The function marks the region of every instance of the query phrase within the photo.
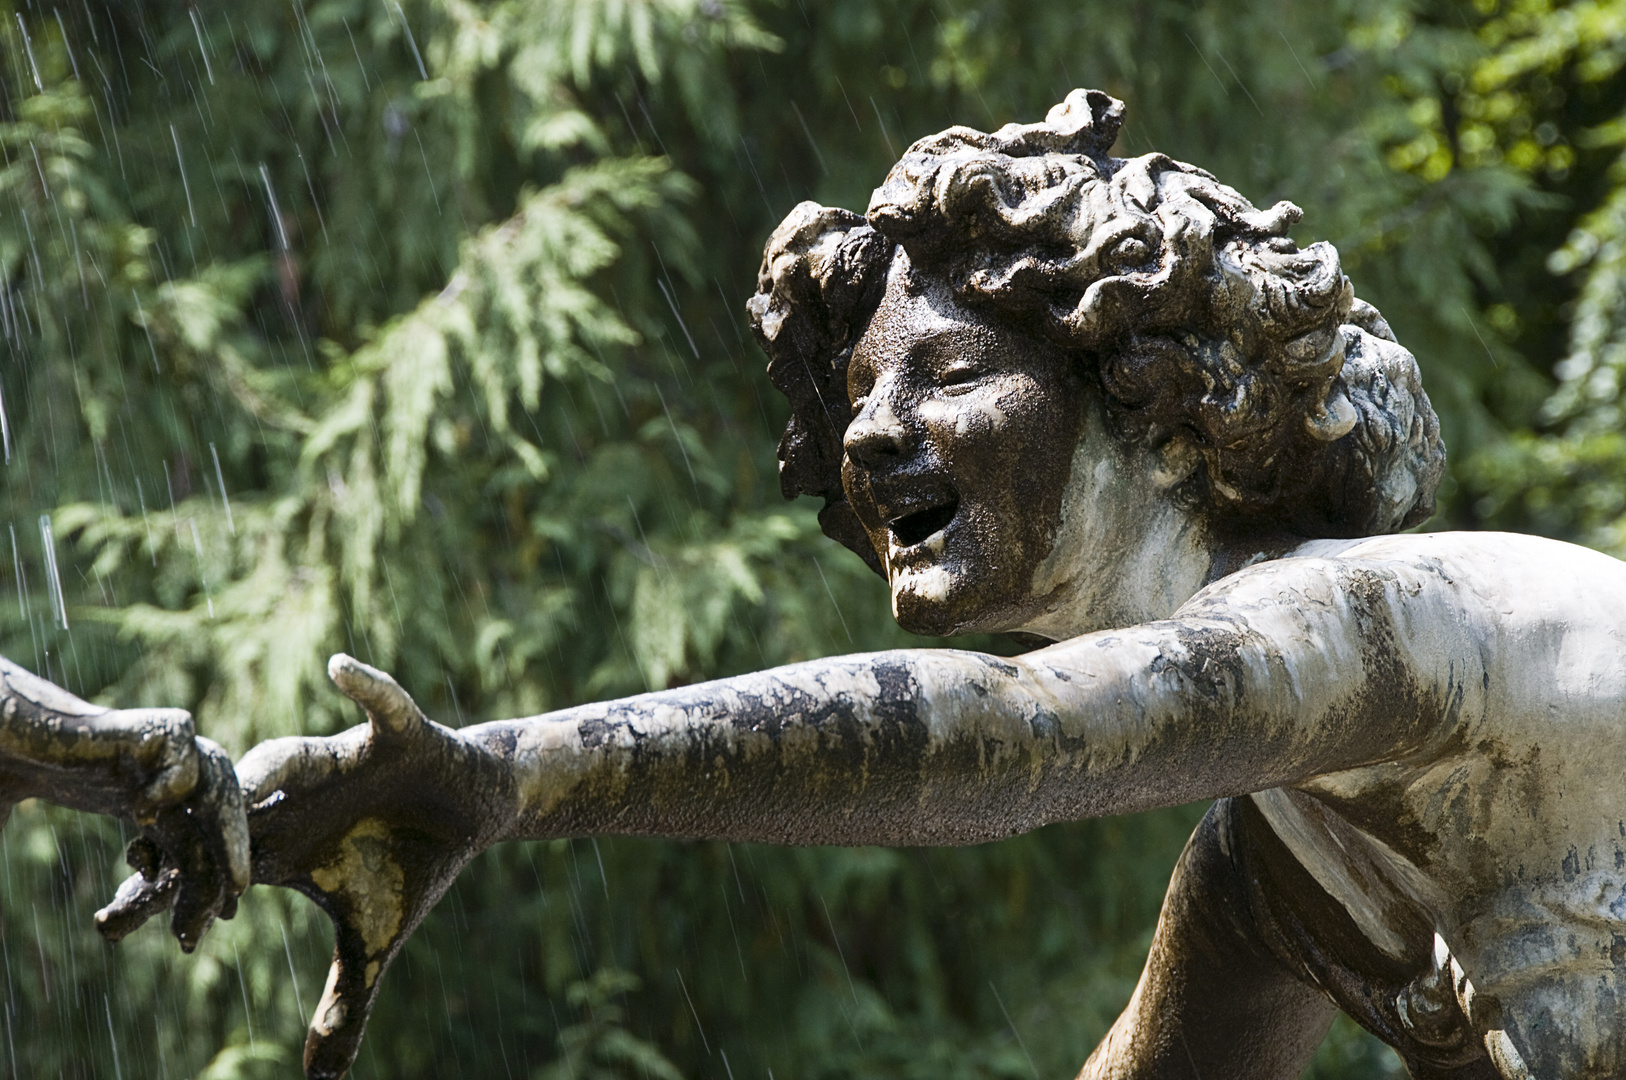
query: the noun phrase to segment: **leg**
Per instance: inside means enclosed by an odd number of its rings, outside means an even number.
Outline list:
[[[1083,1068],[1080,1080],[1296,1080],[1325,1035],[1337,1011],[1325,995],[1301,979],[1271,953],[1254,926],[1244,880],[1230,856],[1223,801],[1210,810],[1192,836],[1174,871],[1143,974],[1129,1005]]]

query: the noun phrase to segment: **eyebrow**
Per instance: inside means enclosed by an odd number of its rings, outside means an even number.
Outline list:
[[[1000,344],[1000,336],[990,327],[963,323],[946,325],[920,334],[910,351],[920,346],[934,343],[959,331],[969,332],[973,337],[983,337],[995,344]]]

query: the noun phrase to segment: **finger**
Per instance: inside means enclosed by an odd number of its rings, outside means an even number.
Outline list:
[[[213,922],[224,901],[223,891],[209,881],[199,881],[183,875],[177,888],[171,916],[170,930],[183,951],[189,954],[193,952]]]
[[[166,876],[172,875],[175,882],[169,906],[171,910],[170,929],[186,953],[193,951],[218,911],[227,892],[227,878],[218,840],[209,835],[208,814],[194,815],[181,806],[164,811],[151,829],[152,838],[163,855]]]
[[[369,960],[364,956],[348,955],[342,941],[337,943],[323,995],[315,1010],[304,1047],[303,1064],[307,1080],[336,1080],[347,1072],[357,1056],[384,971],[394,952],[377,960]]]
[[[171,870],[159,874],[155,880],[140,873],[133,874],[121,884],[111,902],[95,914],[95,925],[102,938],[110,943],[116,943],[142,925],[151,917],[169,908],[174,903],[178,889],[179,875],[177,871]]]
[[[236,765],[236,776],[247,808],[253,810],[283,787],[299,786],[301,781],[316,782],[330,775],[339,767],[357,759],[365,745],[371,728],[367,725],[358,725],[348,731],[329,738],[297,736],[281,737],[257,744]]]
[[[358,891],[310,892],[331,918],[335,929],[334,957],[322,998],[315,1009],[305,1044],[303,1060],[307,1080],[335,1080],[349,1070],[357,1054],[384,975],[396,954],[431,905],[407,903],[386,874],[384,879]],[[392,856],[382,861],[393,866]]]
[[[157,880],[161,863],[161,852],[157,845],[150,837],[138,836],[129,843],[126,850],[125,862],[140,875],[150,880]]]
[[[364,708],[376,731],[384,735],[406,735],[422,728],[428,721],[410,697],[390,675],[341,653],[330,658],[328,669],[329,676],[342,692]]]

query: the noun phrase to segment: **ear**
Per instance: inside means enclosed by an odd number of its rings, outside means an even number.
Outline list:
[[[1344,381],[1336,377],[1330,381],[1330,387],[1324,398],[1305,418],[1305,430],[1311,437],[1321,442],[1329,443],[1334,442],[1346,435],[1355,427],[1359,419],[1357,411],[1350,399]]]
[[[1201,452],[1189,436],[1182,433],[1171,437],[1157,449],[1158,462],[1152,474],[1153,483],[1162,491],[1176,486],[1191,476],[1203,460]]]

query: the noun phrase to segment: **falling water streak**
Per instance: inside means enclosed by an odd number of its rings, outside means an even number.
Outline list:
[[[673,436],[682,456],[693,486],[698,492],[698,483],[684,442],[676,426],[675,421],[663,393],[658,385],[656,385],[657,396],[661,403],[669,423]]]
[[[1313,89],[1316,85],[1313,77],[1300,59],[1296,51],[1283,31],[1278,31],[1279,35],[1288,48],[1296,63]]]
[[[25,622],[29,621],[25,586],[14,526],[8,524],[12,548],[15,580],[17,584],[20,615]]]
[[[312,179],[302,151],[296,146],[295,151],[307,184],[307,189],[310,195],[312,208],[315,212],[324,241],[328,240],[328,234],[325,224],[325,218],[321,210],[320,201],[317,197]]]
[[[880,127],[883,138],[888,148],[889,155],[896,161],[897,155],[892,141],[885,125],[877,104],[873,96],[870,96],[870,101]]]
[[[1039,1080],[1039,1075],[1034,1062],[1023,1039],[1005,1005],[993,981],[989,979],[989,985],[1002,1012],[1026,1059],[1035,1080]]]
[[[5,1007],[6,1029],[7,1043],[13,1076],[21,1076],[17,1063],[13,1018],[14,1014],[12,1000],[15,996],[9,985],[9,956],[7,960],[8,976],[8,999]]]
[[[63,592],[60,580],[52,527],[49,515],[39,515],[39,526],[48,580],[47,582],[54,615],[60,629],[68,630],[68,620]]]
[[[370,94],[371,90],[369,78],[367,74],[366,67],[360,55],[353,33],[347,19],[341,19],[353,48],[354,53],[358,63],[358,69],[362,76],[364,84],[364,90]]]
[[[422,80],[427,82],[427,74],[423,60],[401,5],[396,0],[392,0],[392,5],[400,22],[417,65]]]
[[[21,13],[15,13],[15,17],[22,35],[34,82],[38,90],[43,93],[43,83],[32,51],[30,34],[29,36]]]
[[[75,79],[82,82],[75,55],[71,47],[67,31],[60,11],[53,9],[61,34],[64,48],[67,53]]]
[[[211,621],[215,617],[215,613],[212,602],[212,596],[210,588],[203,570],[203,553],[195,518],[188,518],[197,559],[199,579],[205,591],[207,607]]]
[[[792,100],[792,107],[820,167],[825,176],[829,176],[830,172],[820,149],[804,117],[795,101]]]
[[[726,852],[729,856],[735,879],[738,893],[743,908],[746,903],[746,899],[743,887],[743,883],[734,853],[734,844],[730,842],[724,844]]]
[[[29,145],[40,181],[44,196],[49,202],[52,198],[50,186],[44,172],[37,146],[31,139]],[[38,254],[37,249],[34,245],[34,239],[30,229],[30,244],[36,265],[36,272],[39,272]],[[25,213],[24,217],[25,225],[27,224],[27,218]]]
[[[290,246],[283,222],[279,204],[273,189],[267,166],[263,162],[258,165],[259,174],[262,180],[266,193],[272,220],[277,233],[280,251],[288,251]]]
[[[142,513],[144,526],[146,530],[149,552],[151,557],[152,565],[156,568],[157,564],[156,555],[156,544],[154,540],[144,500],[144,493],[139,476],[136,481],[138,495],[138,501]]]
[[[188,12],[197,38],[207,77],[211,85],[216,85],[204,40],[201,26],[195,9]]]
[[[240,954],[237,944],[233,942],[233,948],[241,992],[245,1008],[245,1022],[250,1045],[250,1052],[254,1053],[255,1041],[252,1025],[252,1010],[249,1003],[246,984],[241,963]]]
[[[188,207],[191,225],[195,228],[198,224],[183,157],[174,123],[169,125],[177,158],[178,166]]]
[[[1198,53],[1203,62],[1221,89],[1224,96],[1229,97],[1229,91],[1224,82],[1213,67],[1208,61],[1203,51],[1189,34],[1185,34],[1186,39]]]
[[[729,1080],[734,1080],[734,1076],[725,1050],[720,1049],[719,1052],[721,1055]]]
[[[104,992],[104,1006],[114,1061],[116,1080],[122,1080],[122,1071],[117,1042],[110,1006],[110,1000],[108,994]]]
[[[435,182],[434,176],[427,159],[427,153],[420,135],[419,135],[415,126],[412,130],[420,150],[420,155],[423,163],[438,217],[442,212],[438,196],[438,187]]]
[[[821,892],[818,892],[819,898],[827,920],[840,962],[843,968],[855,1006],[859,1004],[854,983],[843,952],[827,903]]]
[[[8,465],[11,457],[11,443],[8,418],[5,410],[3,393],[0,393],[0,443],[3,443],[4,455],[4,462]]]
[[[851,634],[843,613],[836,599],[819,561],[816,556],[813,561],[839,619],[850,644],[856,644]]]
[[[291,949],[286,932],[285,926],[279,925],[285,949],[285,954],[289,967],[296,1000],[296,1006],[299,1016],[303,1019],[306,1015],[303,1007],[297,972],[291,954]]]
[[[167,1077],[169,1072],[162,1025],[159,1017],[155,1012],[154,1016],[155,1032],[155,1041],[158,1051],[161,1073]]]
[[[666,283],[657,278],[656,282],[661,292],[680,327],[683,331],[696,361],[700,359],[700,355],[694,339],[675,302],[671,292],[667,287]]]
[[[1266,117],[1259,104],[1223,53],[1216,49],[1216,53],[1250,102],[1262,118]]]
[[[139,321],[148,342],[152,357],[155,373],[160,372],[159,362],[149,326],[137,291],[132,287],[131,292],[136,305]]]
[[[235,537],[235,528],[232,513],[227,496],[222,470],[215,443],[211,441],[209,445],[222,501],[230,534]]]
[[[862,131],[862,125],[857,113],[852,104],[838,76],[835,81],[849,110],[850,115],[854,120],[856,129],[861,133]]]
[[[1485,350],[1495,368],[1499,368],[1499,361],[1486,340],[1480,333],[1475,321],[1469,313],[1465,306],[1461,306],[1461,310],[1464,318]],[[3,413],[0,413],[0,419],[3,419]]]
[[[599,844],[597,837],[591,838],[601,876],[601,882],[606,900],[610,900],[610,895],[608,890],[607,875]]]
[[[12,967],[9,952],[9,946],[4,936],[0,934],[0,960],[5,968],[7,997],[4,1007],[7,1046],[13,1078],[21,1076],[17,1063],[14,1029],[16,991],[12,976]],[[6,884],[6,902],[9,906],[14,895],[8,846],[0,839],[0,858],[4,861]]]
[[[680,969],[674,968],[676,974],[685,999],[689,1006],[694,1019],[708,1057],[711,1053],[707,1037],[684,980]]]
[[[719,883],[720,891],[735,947],[742,978],[742,982],[749,982],[749,977],[743,959],[743,950],[726,891],[726,885]]]

